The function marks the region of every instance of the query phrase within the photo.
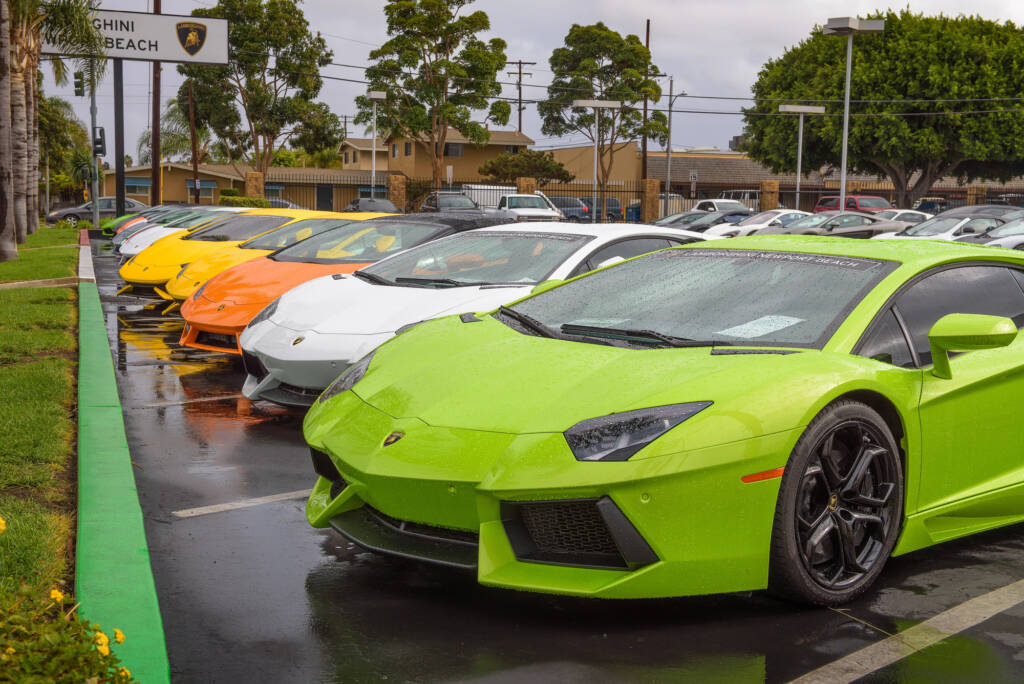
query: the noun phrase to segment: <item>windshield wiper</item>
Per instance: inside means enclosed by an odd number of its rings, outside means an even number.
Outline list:
[[[361,270],[357,270],[352,273],[352,275],[371,283],[388,286],[393,286],[395,283],[378,275]]]
[[[543,337],[554,338],[558,337],[553,330],[546,325],[528,315],[502,305],[499,308],[499,312],[508,317],[518,322]]]
[[[462,286],[486,284],[477,282],[464,282],[449,278],[430,278],[408,277],[396,277],[394,282],[425,286],[429,286],[434,285],[448,287],[458,287]]]
[[[621,329],[605,327],[580,325],[569,323],[561,325],[560,330],[564,333],[572,335],[605,337],[654,342],[674,347],[731,346],[731,343],[718,340],[700,340],[669,335],[657,331],[644,329]]]

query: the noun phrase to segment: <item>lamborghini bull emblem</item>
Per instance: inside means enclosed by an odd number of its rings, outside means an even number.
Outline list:
[[[182,47],[190,56],[195,56],[203,47],[207,33],[207,29],[205,25],[197,22],[180,22],[176,24],[177,36]]]
[[[404,434],[400,432],[393,432],[387,436],[384,441],[382,445],[386,447],[391,445],[403,438]]]

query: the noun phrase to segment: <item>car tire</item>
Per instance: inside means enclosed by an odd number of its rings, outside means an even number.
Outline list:
[[[903,516],[903,471],[898,445],[884,419],[869,406],[853,400],[838,400],[825,407],[805,429],[786,464],[777,501],[770,550],[769,589],[774,595],[799,602],[827,606],[847,603],[866,591],[879,576],[899,537]]]
[[[66,216],[63,220],[66,220],[73,227],[77,226],[80,219],[77,215],[71,214]]]

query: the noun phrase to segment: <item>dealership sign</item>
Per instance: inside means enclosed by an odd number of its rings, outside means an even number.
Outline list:
[[[94,10],[92,23],[104,38],[106,57],[133,60],[221,64],[228,63],[228,20],[201,17],[117,11]],[[63,54],[53,46],[43,43],[42,52],[49,54]]]

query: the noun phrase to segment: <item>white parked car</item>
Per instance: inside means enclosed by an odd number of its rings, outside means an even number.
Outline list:
[[[564,217],[562,212],[543,196],[539,194],[509,194],[501,196],[496,209],[506,211],[513,221],[561,221]]]
[[[710,199],[699,201],[693,208],[693,210],[702,211],[709,211],[744,210],[751,211],[751,208],[739,200],[733,199]]]
[[[737,237],[753,234],[762,229],[772,226],[785,226],[796,220],[811,215],[807,212],[788,209],[775,209],[758,213],[733,224],[721,224],[708,228],[705,232],[706,236]]]
[[[125,259],[136,255],[163,237],[199,227],[247,209],[243,207],[218,207],[204,208],[201,213],[192,214],[183,219],[166,224],[154,224],[135,233],[117,247],[117,252]]]
[[[887,232],[876,235],[873,239],[910,239],[955,240],[960,236],[985,234],[1003,224],[1004,220],[991,216],[955,216],[939,215],[920,223],[909,226],[898,232]]]
[[[247,375],[242,391],[245,397],[298,406],[310,406],[323,389],[350,365],[412,323],[460,313],[473,320],[473,312],[487,311],[525,296],[544,281],[558,281],[641,254],[704,239],[699,233],[645,225],[601,225],[596,227],[564,223],[533,223],[490,227],[469,231],[411,248],[351,274],[326,276],[299,285],[278,298],[252,320],[239,339]]]
[[[956,241],[1013,249],[1024,250],[1024,218],[1019,218],[1007,222],[983,234],[967,234],[957,238]]]
[[[890,209],[875,213],[875,215],[882,219],[913,224],[920,223],[931,218],[935,215],[917,210],[895,209]]]

